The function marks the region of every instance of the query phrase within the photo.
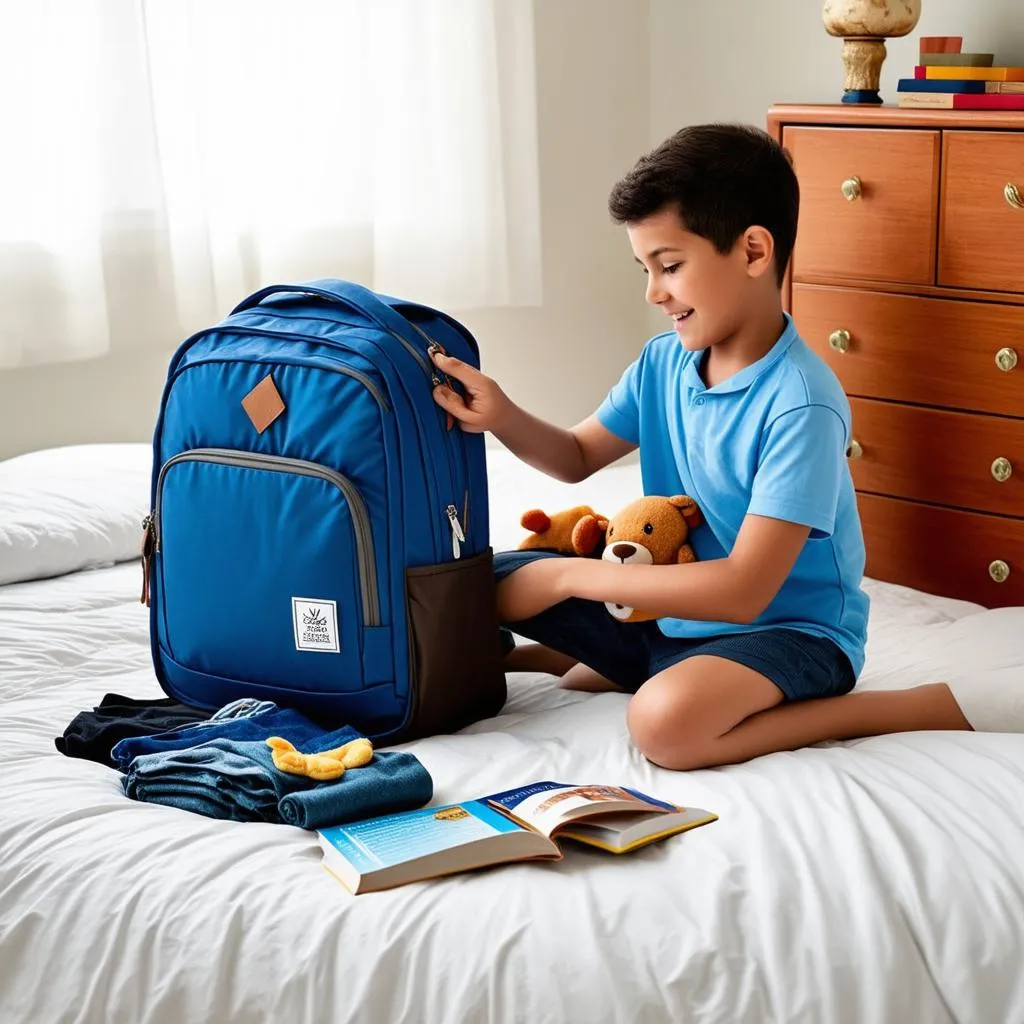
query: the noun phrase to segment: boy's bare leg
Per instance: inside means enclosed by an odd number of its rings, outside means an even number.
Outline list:
[[[514,650],[504,657],[504,671],[545,671],[560,677],[560,686],[567,689],[595,692],[614,691],[620,689],[610,681],[574,658],[539,644],[530,644]],[[533,572],[537,564],[527,564],[501,581],[497,587],[499,617],[502,622],[513,623],[539,614],[557,602],[539,577],[542,573]]]
[[[542,672],[561,677],[578,663],[570,656],[538,643],[530,643],[516,647],[505,656],[503,666],[505,672]]]
[[[903,690],[866,692],[779,705],[783,695],[770,680],[748,667],[714,656],[694,656],[667,669],[644,684],[631,701],[628,710],[628,729],[639,750],[651,761],[663,767],[681,770],[742,762],[767,753],[795,749],[828,740],[838,740],[905,731],[972,729],[945,683],[929,684]]]

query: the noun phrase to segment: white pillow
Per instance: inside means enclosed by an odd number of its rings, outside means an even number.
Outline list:
[[[68,446],[29,453],[0,462],[0,584],[46,578],[84,569],[95,568],[140,557],[141,523],[148,510],[152,446],[128,443]]]

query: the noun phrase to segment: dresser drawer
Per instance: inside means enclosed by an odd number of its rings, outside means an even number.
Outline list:
[[[858,290],[794,284],[790,309],[798,330],[806,342],[827,361],[849,394],[1024,417],[1024,307],[905,296]]]
[[[972,601],[991,607],[1024,604],[1024,521],[933,507],[874,495],[858,494],[858,502],[867,553],[866,575],[934,594]],[[1005,566],[1010,572],[1001,584],[992,578]]]
[[[847,129],[820,127],[785,127],[782,142],[790,150],[800,185],[801,201],[798,236],[792,263],[793,279],[836,278],[930,284],[934,282],[938,197],[940,132],[927,130]]]
[[[941,285],[1024,293],[1024,133],[955,131],[944,131],[943,147],[942,201],[938,280]]]
[[[965,413],[951,412],[855,398],[851,400],[853,439],[849,462],[855,486],[860,490],[1024,518],[1024,421]]]

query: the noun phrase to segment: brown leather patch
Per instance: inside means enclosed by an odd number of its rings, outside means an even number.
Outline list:
[[[250,391],[242,400],[241,404],[257,431],[262,434],[285,410],[286,406],[272,379],[272,375],[268,375]]]

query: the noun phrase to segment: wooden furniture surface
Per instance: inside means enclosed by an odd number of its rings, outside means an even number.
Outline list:
[[[784,299],[804,340],[834,369],[851,402],[853,437],[848,455],[864,529],[868,576],[991,607],[1024,604],[1024,112],[927,110],[835,105],[777,105],[768,112],[768,129],[791,153],[802,193],[798,238],[787,275]]]

